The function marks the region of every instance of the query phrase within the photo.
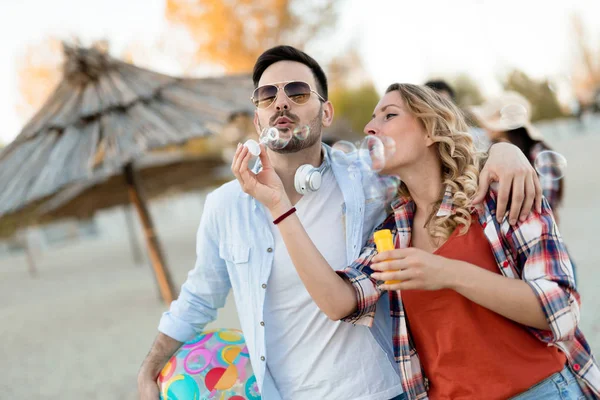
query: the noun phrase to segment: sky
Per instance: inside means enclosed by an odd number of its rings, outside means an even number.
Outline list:
[[[306,50],[319,60],[326,61],[330,56],[355,47],[363,59],[366,70],[381,93],[392,82],[421,83],[429,77],[444,76],[465,72],[475,78],[487,95],[500,91],[498,77],[515,66],[536,78],[548,77],[559,82],[567,82],[574,62],[574,55],[569,16],[575,10],[582,15],[591,39],[600,48],[600,1],[595,0],[371,0],[344,0],[338,27]],[[86,44],[98,39],[109,39],[112,54],[119,54],[133,42],[152,47],[166,31],[173,32],[164,19],[165,0],[52,0],[0,1],[0,142],[8,143],[17,135],[25,122],[15,109],[19,99],[16,68],[18,59],[29,45],[35,45],[49,36],[67,39],[77,36]],[[152,67],[164,73],[177,74],[181,69],[163,50],[148,60]]]

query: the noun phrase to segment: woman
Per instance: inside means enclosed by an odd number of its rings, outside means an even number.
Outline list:
[[[530,102],[517,92],[506,92],[499,96],[491,99],[480,106],[469,109],[475,118],[486,131],[491,142],[495,143],[503,141],[509,142],[517,146],[528,158],[532,165],[541,152],[552,149],[544,142],[541,133],[530,123],[531,107]],[[553,210],[555,217],[558,221],[558,208],[562,201],[564,188],[563,171],[559,160],[551,160],[552,153],[547,153],[542,172],[539,170],[543,194]]]
[[[386,163],[383,173],[399,176],[402,180],[399,196],[393,204],[394,211],[378,229],[391,229],[397,249],[378,255],[372,240],[365,247],[360,258],[346,270],[335,273],[319,253],[293,212],[282,186],[274,179],[242,185],[263,201],[275,220],[299,275],[317,305],[332,319],[371,325],[378,299],[384,291],[388,292],[393,321],[394,351],[406,394],[412,399],[504,399],[516,396],[521,399],[563,399],[596,398],[600,396],[600,371],[578,326],[579,316],[579,295],[575,289],[571,264],[546,201],[539,212],[532,212],[528,218],[511,226],[505,217],[499,224],[495,215],[496,192],[489,192],[483,204],[474,206],[472,200],[475,196],[480,162],[462,115],[454,105],[427,88],[404,84],[393,84],[378,104],[365,133],[395,139],[397,151]],[[269,157],[263,156],[263,172],[271,178]],[[244,155],[241,165],[247,165],[248,157]]]

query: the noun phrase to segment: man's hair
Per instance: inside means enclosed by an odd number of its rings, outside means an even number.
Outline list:
[[[453,101],[456,101],[456,95],[454,90],[453,89],[446,81],[442,80],[430,80],[425,83],[425,87],[426,86],[432,89],[437,92],[441,91],[445,91],[449,93],[450,96]]]
[[[310,68],[317,84],[316,90],[324,99],[328,99],[328,88],[326,75],[320,65],[311,57],[302,51],[291,46],[281,45],[267,50],[259,56],[254,66],[252,80],[253,78],[254,88],[258,87],[258,83],[262,75],[267,68],[273,64],[280,61],[291,61],[303,64]]]

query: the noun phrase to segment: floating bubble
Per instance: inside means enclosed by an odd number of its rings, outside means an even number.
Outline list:
[[[396,176],[384,176],[380,178],[381,182],[384,187],[384,191],[385,199],[386,204],[389,204],[397,198],[399,194],[399,189],[401,182],[400,178]]]
[[[380,176],[375,174],[367,175],[367,179],[364,186],[365,188],[365,198],[367,203],[375,202],[385,206],[389,206],[391,202],[397,198],[399,186],[401,181],[397,176]]]
[[[293,136],[299,140],[303,141],[309,136],[310,132],[310,128],[307,124],[303,126],[299,126],[295,128],[294,127]]]
[[[352,180],[361,178],[363,176],[361,170],[365,169],[360,167],[359,166],[360,161],[355,161],[349,165],[347,169],[349,173],[349,176]]]
[[[263,129],[259,137],[259,141],[260,143],[268,145],[270,143],[279,139],[279,131],[277,128],[272,127]]]
[[[396,152],[396,146],[395,142],[392,138],[385,136],[376,136],[370,135],[361,141],[359,148],[359,158],[363,163],[367,165],[369,170],[373,172],[380,172]]]
[[[355,161],[357,156],[357,150],[356,146],[352,143],[348,141],[343,140],[335,143],[332,147],[332,162],[342,165],[348,165]]]
[[[381,185],[379,181],[373,180],[367,183],[365,190],[365,204],[369,204],[374,202],[382,204],[385,200],[385,187]]]
[[[565,157],[559,153],[552,151],[541,151],[534,160],[534,166],[540,177],[553,180],[558,180],[564,177],[567,165],[567,161]]]
[[[528,121],[528,113],[527,109],[524,105],[520,104],[509,104],[501,109],[500,113],[502,122],[506,124],[510,129],[516,129],[521,127],[525,125]]]
[[[379,138],[382,142],[384,146],[384,152],[386,161],[391,159],[396,152],[396,145],[395,140],[387,136],[379,136]]]
[[[287,134],[284,134],[275,127],[271,127],[269,128],[263,129],[259,138],[259,142],[264,144],[270,148],[276,150],[285,148],[288,144],[291,139],[291,135]]]
[[[375,172],[381,171],[385,164],[385,150],[382,141],[376,136],[369,135],[362,140],[359,147],[359,160],[363,162],[371,170]]]

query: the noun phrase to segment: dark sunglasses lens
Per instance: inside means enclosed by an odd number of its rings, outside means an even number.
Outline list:
[[[276,86],[270,85],[266,85],[255,89],[253,96],[254,103],[256,107],[261,108],[265,108],[271,105],[275,101],[277,94],[278,90]]]
[[[303,82],[291,82],[286,84],[284,88],[285,93],[291,100],[297,104],[305,104],[309,100],[311,93],[310,87],[307,83]]]

